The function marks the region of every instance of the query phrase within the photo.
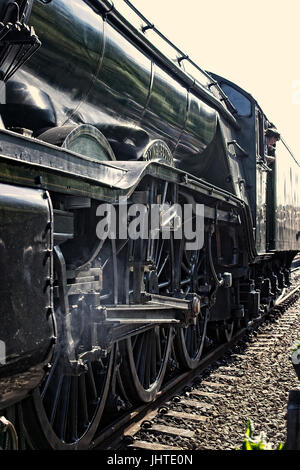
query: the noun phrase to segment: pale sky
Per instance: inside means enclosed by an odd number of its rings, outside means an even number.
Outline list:
[[[166,36],[203,69],[217,73],[236,83],[254,96],[271,122],[275,124],[300,163],[300,47],[300,0],[294,0],[205,0],[131,0],[134,5]]]

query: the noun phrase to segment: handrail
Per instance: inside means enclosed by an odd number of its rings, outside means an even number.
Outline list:
[[[233,114],[234,105],[230,106],[230,110],[226,105],[226,101],[228,104],[228,98],[220,87],[220,94],[222,94],[223,100],[217,97],[210,91],[209,86],[213,83],[213,78],[204,70],[203,70],[167,38],[150,22],[143,16],[129,0],[122,0],[145,24],[143,33],[143,27],[139,28],[135,27],[117,8],[111,0],[83,0],[114,25],[121,30],[132,39],[137,42],[139,46],[157,60],[181,81],[182,81],[189,91],[193,92],[202,99],[219,111],[225,118],[235,129],[239,129],[240,127]],[[152,30],[179,54],[175,62],[159,49],[146,37],[145,32],[150,29]],[[181,67],[180,63],[183,59],[188,60],[191,65],[202,73],[206,78],[210,80],[210,84],[203,84],[196,78]]]
[[[226,103],[228,102],[231,109],[235,112],[237,112],[236,109],[220,86],[210,75],[209,73],[200,67],[186,54],[180,49],[162,33],[156,28],[154,24],[149,21],[131,2],[130,0],[124,0],[124,2],[148,25],[141,30],[144,32],[149,29],[151,29],[162,39],[178,53],[181,55],[177,60],[180,66],[181,60],[186,60],[195,68],[208,78],[212,82],[208,86],[209,89],[212,86],[216,86],[216,87]]]

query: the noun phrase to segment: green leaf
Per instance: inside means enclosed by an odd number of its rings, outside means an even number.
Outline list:
[[[244,450],[252,450],[252,446],[250,442],[248,441],[244,441],[245,446]]]
[[[271,444],[268,444],[265,439],[265,435],[262,431],[259,436],[255,439],[253,437],[253,431],[252,427],[251,422],[250,420],[247,420],[247,428],[245,433],[245,437],[240,450],[274,450],[272,449],[271,448]],[[282,450],[283,448],[283,443],[280,443],[275,450]],[[238,450],[240,449],[235,449]]]
[[[252,438],[252,431],[253,433],[252,429],[251,422],[249,419],[247,422],[247,428],[245,434],[247,436],[251,438]]]

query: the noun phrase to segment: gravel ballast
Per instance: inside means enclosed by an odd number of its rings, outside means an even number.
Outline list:
[[[233,351],[220,361],[215,364],[200,378],[196,382],[191,392],[186,393],[187,398],[200,400],[213,405],[212,408],[195,410],[178,403],[170,403],[170,409],[198,414],[206,417],[206,421],[199,423],[184,421],[165,416],[158,416],[153,423],[162,423],[187,429],[192,429],[196,432],[192,438],[188,438],[172,436],[159,436],[153,432],[140,430],[140,438],[156,442],[164,443],[187,450],[234,450],[241,447],[248,422],[250,419],[253,427],[253,437],[257,439],[262,432],[266,441],[274,450],[282,441],[283,445],[286,440],[288,399],[290,390],[300,390],[300,382],[295,373],[290,360],[290,349],[292,345],[300,335],[300,299],[294,305],[289,307],[284,314],[271,320],[250,335],[246,346],[241,343],[234,347]],[[201,397],[193,395],[193,391],[213,392],[214,396]],[[215,387],[223,382],[224,386]]]

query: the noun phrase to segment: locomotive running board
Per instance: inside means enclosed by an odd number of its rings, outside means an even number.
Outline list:
[[[178,324],[179,325],[188,324],[189,320],[200,313],[200,298],[195,294],[190,294],[188,299],[182,299],[157,295],[155,294],[149,294],[147,297],[148,301],[143,304],[112,305],[102,306],[99,310],[101,320],[108,324],[126,324],[131,323],[135,324],[158,323]]]

